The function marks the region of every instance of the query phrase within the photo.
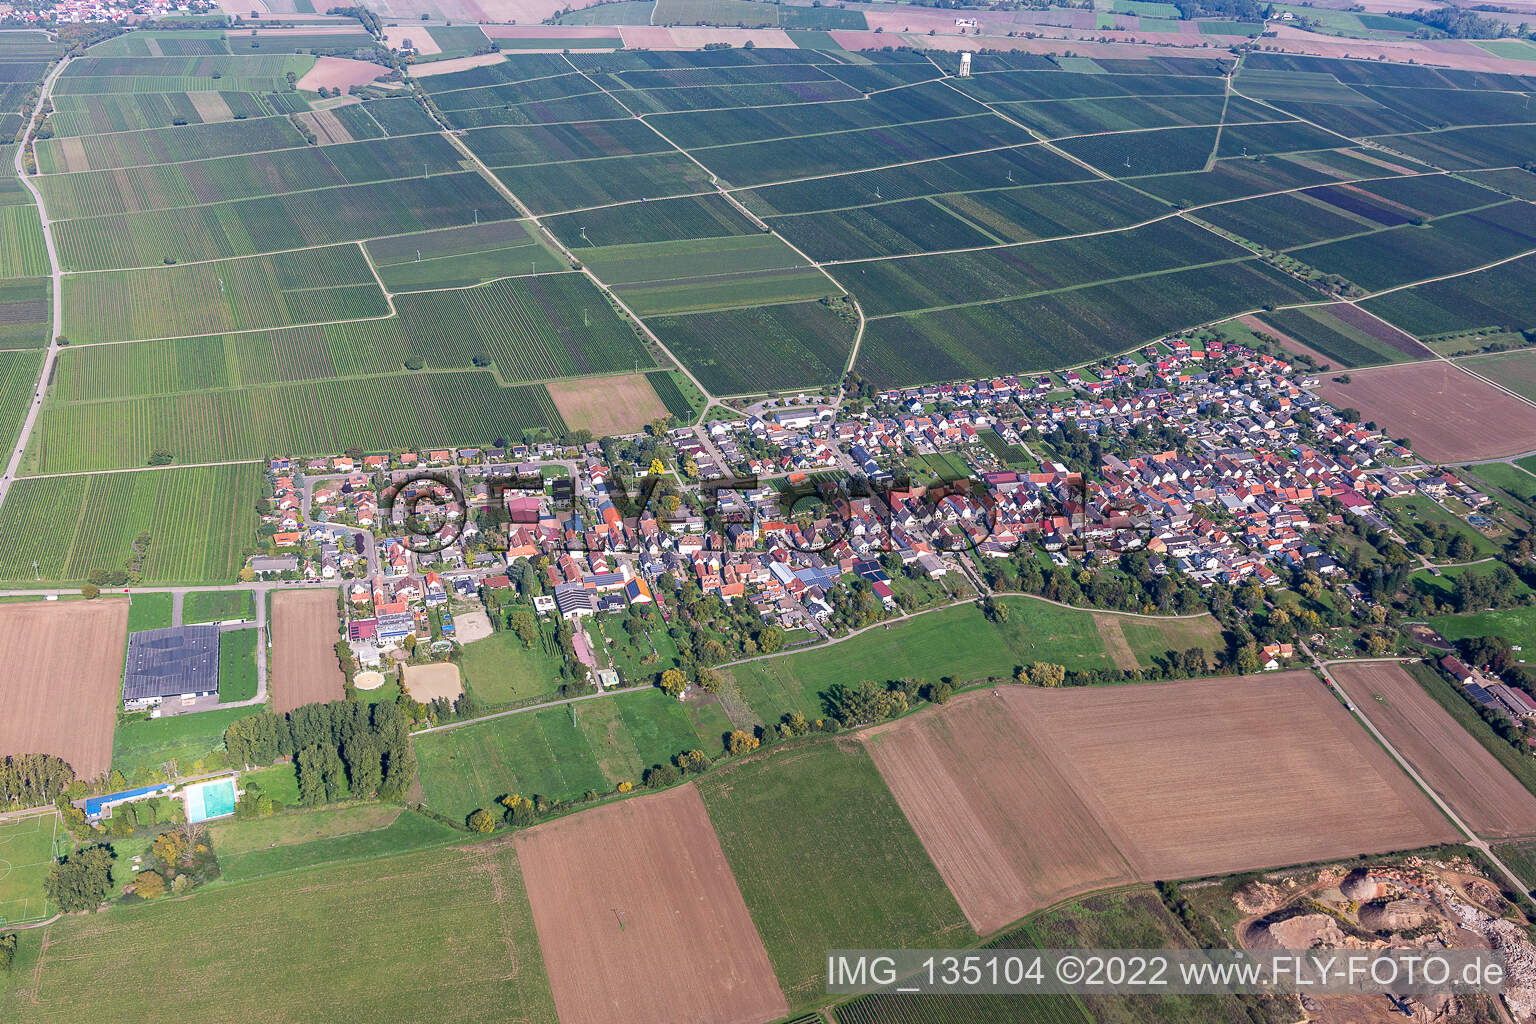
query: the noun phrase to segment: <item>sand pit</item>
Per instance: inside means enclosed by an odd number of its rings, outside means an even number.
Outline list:
[[[696,788],[688,785],[655,795],[612,804],[533,828],[515,839],[559,1019],[564,1024],[755,1024],[784,1016],[788,1007]]]
[[[462,645],[484,639],[492,635],[493,630],[487,613],[483,609],[455,614],[454,619],[456,639]]]
[[[562,418],[573,429],[587,429],[598,437],[639,432],[648,423],[666,415],[667,411],[644,374],[622,374],[617,376],[570,379],[550,382],[546,387]]]
[[[1365,421],[1376,421],[1390,437],[1407,437],[1418,454],[1437,463],[1499,457],[1536,449],[1536,407],[1468,374],[1449,363],[1437,360],[1348,371],[1350,384],[1339,383],[1332,374],[1324,378],[1317,392],[1334,405],[1358,409]]]
[[[443,662],[426,665],[408,666],[403,669],[403,685],[412,698],[426,704],[440,697],[451,701],[462,695],[463,691],[458,668],[455,664]]]
[[[41,753],[56,755],[70,764],[79,778],[89,779],[104,775],[110,766],[116,709],[121,685],[129,601],[117,600],[30,602],[0,605],[0,726],[0,754]]]
[[[973,927],[984,935],[1072,893],[1135,880],[1174,879],[1421,846],[1457,838],[1455,830],[1326,689],[1310,673],[1294,672],[1237,679],[1221,678],[1057,691],[1009,685],[960,698],[949,705],[860,735]]]
[[[375,671],[365,671],[355,674],[353,682],[354,688],[365,691],[376,690],[384,684],[385,678],[382,673]]]
[[[278,592],[272,596],[272,672],[271,685],[274,710],[281,714],[305,704],[344,699],[344,682],[334,648],[340,634],[336,590],[328,588]]]
[[[370,62],[329,56],[320,56],[315,64],[297,83],[299,90],[316,91],[321,87],[338,88],[344,91],[355,85],[365,85],[390,73],[390,69],[382,65]]]
[[[1536,834],[1536,798],[1398,664],[1389,663],[1336,666],[1332,671],[1340,686],[1434,789],[1477,834],[1490,837],[1509,837]]]

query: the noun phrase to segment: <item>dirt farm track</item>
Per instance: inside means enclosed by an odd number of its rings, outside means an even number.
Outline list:
[[[1303,671],[1241,678],[1219,678],[1086,689],[1050,690],[1012,686],[966,695],[944,707],[860,735],[972,926],[984,935],[1072,893],[1130,881],[1191,877],[1454,841],[1456,831],[1314,676]]]
[[[1536,835],[1536,798],[1400,666],[1389,663],[1333,666],[1332,672],[1341,687],[1434,789],[1478,835],[1493,837]]]
[[[107,772],[111,761],[115,716],[122,675],[129,601],[104,599],[92,601],[31,602],[0,605],[0,701],[0,753],[50,753],[67,761],[80,778],[94,778]]]
[[[658,794],[611,804],[531,829],[514,839],[561,1024],[753,1024],[785,1015],[787,1005],[698,791],[690,784]]]
[[[333,701],[344,698],[344,682],[334,648],[340,633],[336,592],[328,589],[280,592],[272,595],[272,692],[274,711],[281,714],[308,703]]]

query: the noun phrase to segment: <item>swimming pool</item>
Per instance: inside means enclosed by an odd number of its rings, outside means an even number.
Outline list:
[[[234,778],[224,778],[187,787],[184,791],[184,801],[188,823],[195,823],[232,814],[236,804],[236,788]]]

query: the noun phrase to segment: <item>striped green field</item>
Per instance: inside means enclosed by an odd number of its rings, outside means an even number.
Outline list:
[[[0,511],[0,534],[8,539],[0,549],[0,580],[17,581],[82,582],[93,569],[122,569],[133,555],[134,540],[147,532],[150,540],[142,571],[145,583],[190,583],[233,582],[246,552],[256,544],[256,503],[261,495],[261,468],[253,464],[65,477],[22,478],[15,481]]]

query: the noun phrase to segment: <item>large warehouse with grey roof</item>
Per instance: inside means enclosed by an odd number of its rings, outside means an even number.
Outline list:
[[[219,629],[215,624],[200,624],[136,632],[130,636],[123,690],[123,703],[126,710],[145,710],[176,698],[190,699],[217,694],[219,674]]]

